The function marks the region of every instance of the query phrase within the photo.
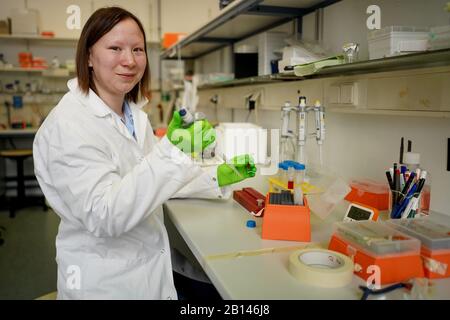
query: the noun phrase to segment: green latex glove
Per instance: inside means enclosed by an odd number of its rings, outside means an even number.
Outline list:
[[[210,123],[205,119],[196,121],[188,127],[183,127],[183,121],[178,111],[174,111],[173,117],[168,126],[167,135],[169,141],[179,148],[179,149],[188,154],[196,153],[200,153],[209,145],[215,141],[216,136],[215,131]]]
[[[217,169],[217,173],[218,183],[220,187],[236,183],[241,181],[247,178],[254,177],[256,173],[256,167],[253,159],[250,155],[246,154],[244,155],[240,155],[233,158],[227,163],[219,165]]]

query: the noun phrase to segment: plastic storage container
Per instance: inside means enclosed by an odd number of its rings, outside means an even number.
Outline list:
[[[359,180],[353,180],[349,183],[351,188],[351,192],[344,199],[351,202],[356,202],[370,206],[375,208],[381,211],[384,210],[388,210],[389,206],[389,188],[388,184],[374,181],[367,179],[363,179]]]
[[[415,52],[426,51],[428,47],[429,32],[429,28],[402,26],[390,26],[382,29],[370,31],[368,35],[369,59],[377,59]]]
[[[450,25],[446,25],[444,26],[434,27],[430,28],[429,39],[429,49],[432,50],[436,50],[450,48]]]
[[[380,284],[384,284],[404,281],[413,278],[423,276],[423,272],[422,261],[420,255],[420,241],[389,226],[385,223],[370,221],[358,221],[356,222],[339,222],[334,225],[334,232],[329,245],[329,249],[337,251],[347,255],[353,258],[355,265],[355,274],[364,279],[374,276]],[[374,274],[374,270],[378,270],[378,274]]]
[[[270,194],[266,194],[265,208],[262,226],[261,235],[262,239],[281,240],[307,242],[311,242],[310,208],[309,210],[308,202],[306,198],[303,199],[303,205],[279,205],[270,203]]]
[[[421,249],[421,253],[423,260],[423,264],[425,276],[429,278],[445,278],[450,277],[450,219],[445,223],[434,221],[429,217],[423,217],[425,218],[413,219],[388,220],[388,224],[397,229],[420,240],[422,245]]]
[[[216,128],[216,140],[217,144],[216,149],[216,154],[219,156],[225,155],[227,159],[231,159],[235,156],[243,154],[250,154],[253,158],[256,164],[267,164],[267,130],[262,128],[259,126],[249,123],[221,123]]]
[[[188,34],[184,33],[164,33],[163,37],[162,46],[164,48],[168,48],[184,38]]]

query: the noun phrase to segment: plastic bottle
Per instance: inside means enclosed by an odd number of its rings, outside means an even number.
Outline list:
[[[409,171],[414,172],[418,169],[420,168],[420,154],[418,153],[409,152],[405,152],[403,158],[404,165],[406,165]]]
[[[60,68],[60,62],[57,56],[54,56],[51,62],[51,68],[56,69]]]
[[[294,189],[294,203],[295,205],[299,205],[303,206],[304,205],[303,198],[303,192],[301,186],[302,185],[296,185]]]
[[[183,108],[179,110],[179,113],[183,121],[183,125],[185,126],[189,126],[191,124],[195,121],[194,117],[187,109]]]
[[[209,145],[202,151],[202,158],[207,159],[214,158],[215,156],[216,140]]]
[[[280,163],[279,162],[278,168],[279,166],[278,179],[279,181],[286,185],[287,183],[287,175],[288,167],[285,161],[284,161]]]
[[[295,170],[295,185],[300,185],[303,183],[305,176],[305,165],[297,162],[293,162],[293,166]]]
[[[183,121],[183,127],[188,127],[196,121],[200,120],[205,119],[205,117],[203,113],[198,112],[194,114],[194,115],[184,108],[183,108],[179,110],[179,113]],[[215,156],[216,141],[214,141],[203,150],[201,155],[203,159],[207,159],[214,158]]]
[[[293,190],[294,189],[295,171],[294,167],[289,165],[287,173],[288,176],[287,187],[289,190]]]

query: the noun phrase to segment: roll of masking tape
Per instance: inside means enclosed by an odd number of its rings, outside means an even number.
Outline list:
[[[342,287],[347,285],[352,281],[353,271],[353,263],[350,258],[340,253],[334,251],[322,249],[305,249],[294,251],[289,258],[289,272],[300,281],[305,284],[314,286],[330,288]]]

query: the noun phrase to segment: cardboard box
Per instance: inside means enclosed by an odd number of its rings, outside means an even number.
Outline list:
[[[0,20],[0,34],[10,34],[11,32],[11,27],[10,29],[11,23],[10,18],[6,19],[8,20]]]

